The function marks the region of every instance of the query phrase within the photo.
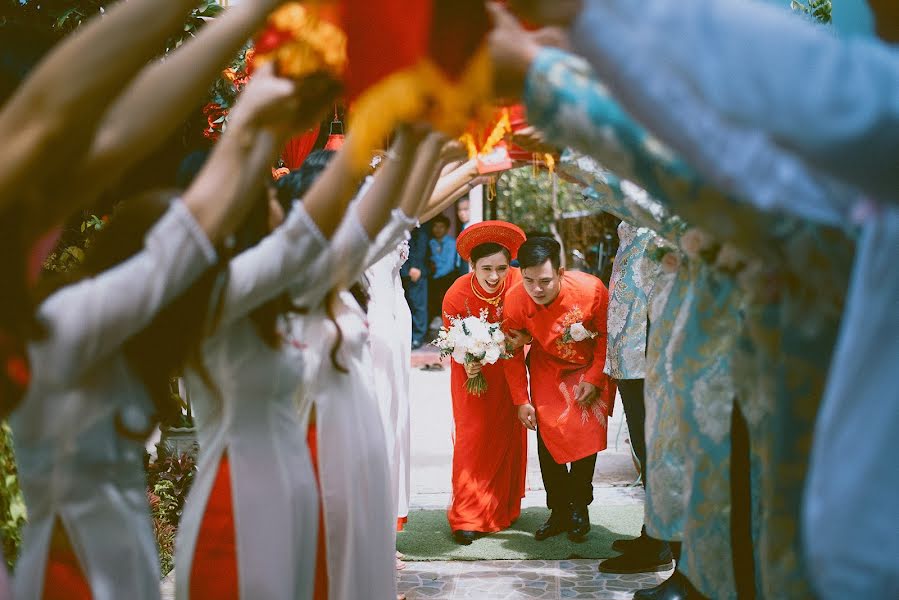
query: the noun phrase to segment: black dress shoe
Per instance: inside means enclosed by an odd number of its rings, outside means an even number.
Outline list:
[[[568,537],[571,541],[578,542],[583,542],[590,529],[590,525],[589,514],[587,506],[581,507],[572,507],[570,519],[570,523],[568,533]]]
[[[624,553],[630,551],[635,544],[638,545],[643,542],[649,540],[654,540],[646,534],[645,526],[641,528],[641,532],[637,538],[629,539],[623,539],[615,540],[612,544],[612,549],[620,553]]]
[[[453,532],[454,539],[458,544],[463,545],[469,545],[475,540],[479,538],[482,534],[476,531],[458,530]]]
[[[638,537],[639,538],[627,539],[620,539],[616,540],[612,543],[611,548],[617,552],[624,553],[629,552],[633,548],[640,544],[642,538]]]
[[[604,561],[598,566],[599,571],[607,573],[624,574],[665,571],[674,567],[673,557],[667,543],[656,540],[647,541],[635,546],[631,546],[625,554]]]
[[[547,521],[536,530],[535,537],[536,541],[541,541],[551,537],[568,531],[570,524],[570,512],[566,510],[556,509],[551,512],[551,514]]]
[[[655,587],[637,591],[634,596],[634,600],[701,600],[705,597],[695,589],[686,577],[682,575],[679,571],[675,570],[672,576],[668,579]]]

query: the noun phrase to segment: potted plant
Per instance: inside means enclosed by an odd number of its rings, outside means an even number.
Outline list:
[[[160,458],[167,456],[179,456],[184,453],[188,454],[195,459],[198,451],[197,436],[186,386],[181,378],[173,378],[170,383],[170,392],[174,401],[182,407],[177,416],[174,420],[165,420],[160,423],[161,438],[158,448]]]

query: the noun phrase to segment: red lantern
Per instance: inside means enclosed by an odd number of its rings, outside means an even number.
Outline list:
[[[331,122],[329,130],[329,136],[325,146],[324,147],[325,150],[338,151],[343,145],[345,140],[345,136],[343,132],[343,123],[339,120],[336,105],[335,110],[334,120]],[[340,133],[334,133],[335,127],[339,125]]]
[[[319,134],[320,127],[316,126],[315,128],[292,138],[286,143],[282,154],[282,158],[285,165],[292,170],[300,166],[311,151],[314,146]]]

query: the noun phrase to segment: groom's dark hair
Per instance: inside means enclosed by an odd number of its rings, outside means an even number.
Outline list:
[[[550,261],[554,270],[558,270],[561,264],[561,246],[554,238],[546,236],[528,237],[519,249],[517,259],[522,269],[543,265],[548,259]]]

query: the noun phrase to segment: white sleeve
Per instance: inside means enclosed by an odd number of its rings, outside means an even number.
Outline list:
[[[284,222],[256,245],[236,256],[230,263],[227,287],[224,296],[220,328],[246,315],[259,306],[277,296],[293,283],[299,281],[313,287],[323,284],[324,270],[316,265],[327,254],[328,242],[300,202],[296,201]]]
[[[418,225],[418,219],[408,216],[401,209],[397,208],[392,211],[390,221],[379,233],[370,247],[365,260],[366,267],[370,267],[395,250],[400,243],[411,238],[410,231]]]
[[[665,91],[672,82],[696,95],[706,108],[721,118],[758,131],[816,168],[848,182],[876,198],[896,201],[899,179],[899,50],[868,39],[839,40],[813,25],[782,10],[753,3],[733,3],[714,0],[648,0],[637,3],[627,0],[589,0],[571,30],[572,42],[633,114],[691,161],[703,139],[677,113],[678,102]]]
[[[372,242],[359,218],[358,211],[359,204],[357,199],[350,206],[337,230],[334,234],[327,249],[316,257],[305,277],[293,279],[288,290],[294,303],[301,307],[315,307],[322,301],[330,290],[347,288],[360,278],[366,267],[365,259]]]
[[[65,287],[48,297],[38,308],[38,317],[48,328],[47,338],[29,344],[29,350],[35,380],[52,387],[63,386],[75,380],[89,368],[113,353],[130,337],[145,327],[166,304],[176,297],[217,260],[214,248],[187,208],[177,200],[146,235],[143,250],[120,264],[96,276]]]

